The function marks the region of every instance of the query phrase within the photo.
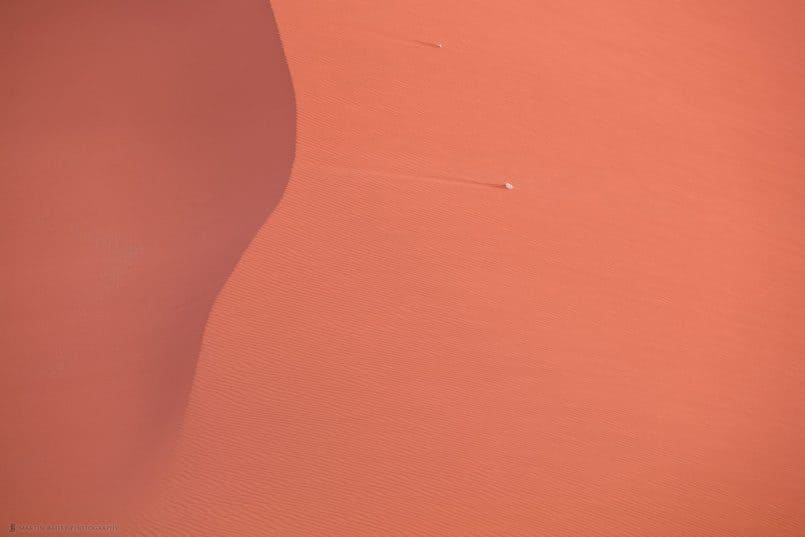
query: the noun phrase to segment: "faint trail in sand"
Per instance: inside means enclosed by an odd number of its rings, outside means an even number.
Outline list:
[[[366,176],[370,176],[378,178],[388,178],[404,180],[423,181],[433,181],[463,184],[471,186],[475,186],[501,188],[505,181],[503,180],[496,182],[444,175],[436,175],[414,174],[403,173],[386,170],[376,170],[329,165],[319,165],[313,164],[297,163],[295,168],[302,172],[334,172],[351,175]]]

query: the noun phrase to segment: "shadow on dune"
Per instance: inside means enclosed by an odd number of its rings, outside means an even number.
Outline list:
[[[87,519],[120,501],[116,492],[133,477],[171,433],[186,404],[205,322],[216,296],[248,244],[278,202],[289,178],[295,148],[295,103],[291,80],[270,6],[261,1],[129,2],[9,2],[0,7],[0,54],[5,80],[2,91],[4,125],[0,129],[2,188],[2,245],[8,257],[3,265],[6,302],[2,315],[3,438],[2,509],[18,520],[27,516],[48,520],[79,513]]]

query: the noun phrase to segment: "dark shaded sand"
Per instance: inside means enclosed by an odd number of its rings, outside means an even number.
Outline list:
[[[4,2],[0,6],[0,61],[2,65],[0,143],[0,209],[3,255],[0,382],[2,437],[0,522],[88,522],[119,519],[119,510],[154,476],[151,464],[169,439],[186,404],[206,320],[214,299],[242,253],[283,193],[294,157],[296,103],[270,6],[257,1],[116,1]]]

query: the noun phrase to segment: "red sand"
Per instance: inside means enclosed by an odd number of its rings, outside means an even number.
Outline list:
[[[269,7],[259,2],[70,1],[66,2],[2,2],[0,9],[0,59],[2,63],[0,147],[2,242],[5,251],[0,374],[2,439],[0,522],[86,522],[118,518],[138,483],[153,481],[148,466],[171,435],[186,406],[204,326],[213,302],[238,259],[279,199],[290,174],[295,141],[294,94]]]
[[[297,97],[296,158],[288,189],[235,268],[210,313],[184,420],[168,463],[145,474],[152,487],[125,505],[130,515],[118,519],[123,533],[146,535],[226,535],[800,536],[805,534],[805,362],[803,288],[805,280],[805,153],[800,145],[805,133],[805,9],[795,2],[591,2],[586,7],[557,2],[498,2],[486,9],[475,3],[327,1],[307,4],[285,0],[272,3]],[[35,446],[58,462],[59,445]],[[138,382],[122,367],[118,382]],[[21,305],[32,289],[14,288]],[[108,394],[110,416],[121,398]],[[25,511],[49,519],[44,508]]]

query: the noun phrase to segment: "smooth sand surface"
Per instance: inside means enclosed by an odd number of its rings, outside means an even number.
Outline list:
[[[542,2],[320,1],[272,1],[297,100],[296,160],[285,195],[240,259],[210,312],[181,431],[171,442],[170,460],[149,474],[150,487],[119,521],[123,533],[142,535],[421,536],[800,536],[805,534],[805,377],[804,298],[805,138],[805,9],[796,2]]]
[[[273,2],[295,87],[299,112],[297,158],[288,191],[228,281],[210,318],[174,467],[141,531],[286,535],[658,535],[802,535],[805,531],[805,435],[803,269],[805,134],[803,40],[798,35],[805,9],[756,3],[587,3],[585,8],[565,3],[441,4],[422,2]]]

